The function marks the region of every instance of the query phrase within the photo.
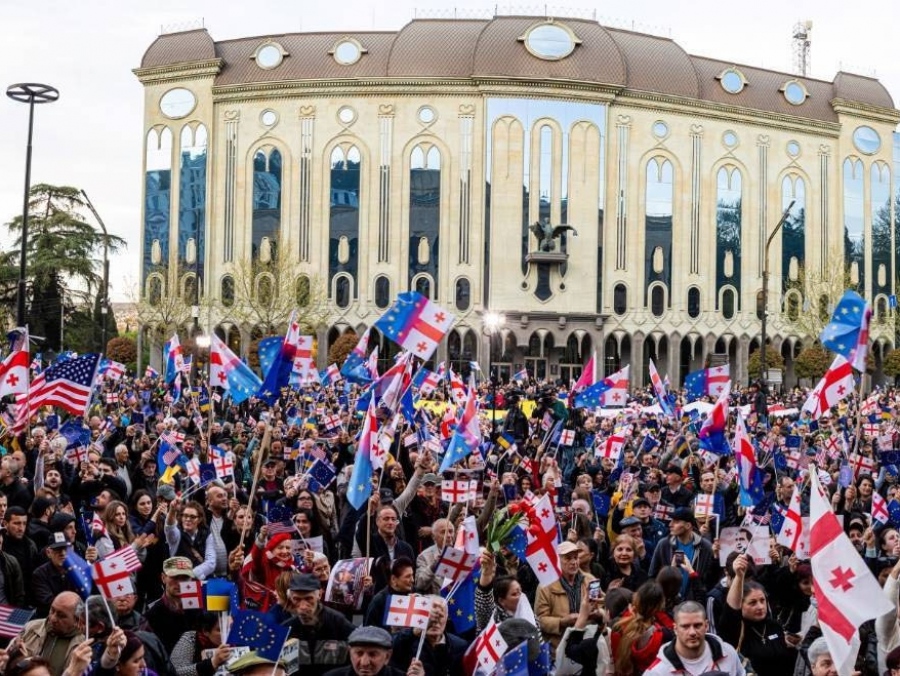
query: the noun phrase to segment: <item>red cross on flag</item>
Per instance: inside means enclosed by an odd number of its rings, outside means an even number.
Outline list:
[[[471,554],[480,555],[480,546],[476,519],[474,515],[469,515],[464,520],[457,532],[455,544],[455,548],[464,550]]]
[[[712,494],[701,493],[697,495],[694,511],[696,516],[706,518],[715,514],[714,505],[714,495]]]
[[[811,472],[811,535],[810,539],[813,582],[818,608],[818,620],[833,660],[840,674],[850,674],[860,646],[858,627],[867,621],[895,611],[893,603],[886,597],[877,581],[848,538],[833,512],[829,501],[820,485],[816,472]]]
[[[218,452],[213,455],[213,449],[211,449],[212,461],[216,470],[217,478],[222,479],[234,475],[234,463],[230,453],[228,452]]]
[[[876,438],[879,434],[880,430],[880,423],[863,423],[863,432],[866,437],[872,439]]]
[[[866,473],[871,474],[874,469],[874,461],[872,458],[859,454],[855,453],[850,456],[849,461],[855,477],[862,473]]]
[[[135,592],[130,577],[131,573],[141,568],[141,563],[134,549],[129,546],[112,553],[105,558],[93,564],[92,569],[94,580],[103,595],[110,599],[126,595]]]
[[[200,580],[188,580],[179,582],[179,599],[182,609],[188,610],[191,609],[199,609],[203,607],[203,602],[202,585]]]
[[[596,453],[597,457],[608,458],[614,461],[618,460],[623,449],[625,440],[623,435],[619,434],[614,434],[607,438],[598,448]]]
[[[28,377],[30,364],[27,329],[19,329],[13,344],[11,352],[0,363],[0,398],[7,395],[26,394],[29,387]]]
[[[507,650],[508,645],[501,635],[498,626],[493,617],[483,631],[479,634],[463,656],[463,666],[466,674],[491,674],[498,663]]]
[[[450,547],[445,547],[435,569],[435,576],[439,578],[450,579],[453,583],[465,579],[472,570],[478,558],[477,554],[467,552],[463,550]]]
[[[876,490],[872,495],[871,515],[873,520],[881,524],[885,524],[888,523],[890,517],[886,500]]]
[[[570,429],[566,429],[561,432],[559,443],[560,447],[561,446],[571,447],[574,443],[575,439],[575,431]]]
[[[441,487],[441,500],[452,504],[461,503],[465,503],[473,499],[471,493],[469,480],[449,480],[443,479]]]
[[[384,623],[389,626],[406,627],[421,629],[427,628],[433,600],[427,596],[411,594],[409,595],[390,595],[385,613]]]
[[[780,531],[776,539],[779,544],[789,548],[792,552],[797,553],[800,549],[801,536],[803,529],[801,515],[801,496],[799,487],[795,486],[789,506],[788,510],[784,513],[784,521]]]
[[[837,355],[831,366],[804,404],[802,410],[810,413],[813,419],[818,419],[833,406],[853,392],[855,386],[851,364],[842,355]]]

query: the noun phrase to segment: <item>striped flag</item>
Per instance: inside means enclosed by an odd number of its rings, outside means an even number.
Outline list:
[[[4,637],[11,638],[17,636],[22,630],[27,622],[32,618],[36,611],[33,609],[24,609],[0,604],[0,637]]]

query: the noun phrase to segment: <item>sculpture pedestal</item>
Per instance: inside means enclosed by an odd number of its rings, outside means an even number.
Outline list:
[[[567,253],[559,252],[531,252],[526,255],[526,263],[532,263],[558,265],[566,263],[569,256]]]

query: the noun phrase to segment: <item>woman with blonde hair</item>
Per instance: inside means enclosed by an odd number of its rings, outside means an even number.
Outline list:
[[[631,606],[614,625],[611,637],[611,649],[615,667],[615,673],[619,676],[640,676],[654,661],[661,646],[673,638],[673,623],[664,612],[665,599],[662,588],[654,581],[648,581],[641,586],[633,596]]]
[[[101,519],[103,526],[101,533],[94,545],[97,550],[98,558],[104,558],[113,552],[128,546],[133,546],[138,552],[141,559],[145,554],[145,548],[147,544],[148,536],[143,535],[136,537],[131,527],[128,508],[124,502],[113,500],[104,509]],[[96,522],[91,526],[96,534]]]

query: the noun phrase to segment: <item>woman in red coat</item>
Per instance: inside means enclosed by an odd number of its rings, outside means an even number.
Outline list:
[[[277,602],[275,587],[276,580],[281,574],[295,570],[295,563],[293,558],[290,533],[279,533],[265,542],[267,527],[263,526],[260,530],[260,534],[255,542],[241,571],[241,582],[247,606],[265,612]]]

